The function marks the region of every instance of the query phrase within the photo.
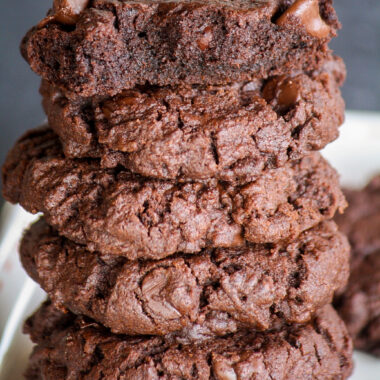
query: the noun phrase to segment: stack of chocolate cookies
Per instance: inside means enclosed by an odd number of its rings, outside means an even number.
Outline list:
[[[44,216],[26,232],[20,247],[21,259],[27,272],[51,297],[24,325],[35,344],[26,379],[345,379],[351,372],[352,344],[344,325],[330,305],[335,292],[346,285],[349,267],[349,245],[331,218],[346,205],[337,174],[317,151],[336,138],[344,116],[344,105],[339,89],[345,77],[344,64],[326,47],[339,25],[330,0],[240,0],[234,1],[98,0],[56,1],[48,16],[28,33],[22,43],[22,53],[34,71],[43,78],[41,92],[49,125],[24,134],[9,154],[3,169],[4,197],[14,203],[18,202],[27,210]]]

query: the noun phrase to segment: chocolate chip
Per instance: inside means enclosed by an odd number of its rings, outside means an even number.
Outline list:
[[[53,7],[54,14],[55,20],[63,24],[74,25],[78,19],[80,13],[88,6],[89,0],[54,0]]]
[[[295,105],[300,98],[300,93],[301,91],[299,83],[296,78],[289,78],[279,77],[268,82],[265,86],[263,90],[263,97],[275,107],[279,111],[282,113],[287,111],[290,108]]]
[[[286,81],[285,81],[279,86],[278,91],[278,103],[281,107],[285,108],[289,108],[293,105],[299,100],[300,90],[299,86],[297,82],[290,79]]]
[[[297,0],[294,4],[287,9],[279,18],[276,23],[277,25],[281,26],[285,26],[291,24],[292,19],[298,19],[303,25],[307,31],[309,33],[313,36],[319,38],[324,38],[328,36],[330,32],[330,28],[322,19],[320,13],[318,0]]]

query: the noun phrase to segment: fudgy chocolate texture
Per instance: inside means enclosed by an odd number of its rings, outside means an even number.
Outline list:
[[[59,233],[80,244],[86,244],[89,250],[126,256],[130,259],[145,258],[159,259],[177,252],[195,253],[206,247],[235,247],[244,245],[246,240],[255,243],[271,243],[294,240],[301,232],[333,217],[336,211],[345,207],[345,200],[339,186],[337,174],[320,155],[316,153],[278,169],[269,170],[257,180],[240,187],[217,181],[181,183],[144,178],[119,169],[101,169],[98,160],[85,160],[65,159],[57,137],[49,128],[32,130],[19,140],[9,154],[3,168],[4,197],[14,203],[18,202],[30,212],[43,212],[48,223],[56,228]]]
[[[365,188],[361,190],[352,190],[346,189],[344,192],[347,198],[349,205],[344,214],[336,216],[336,220],[342,232],[347,235],[352,248],[351,261],[352,268],[358,265],[365,256],[375,251],[380,250],[380,175],[373,178]]]
[[[100,157],[102,167],[114,167],[121,165],[144,176],[169,179],[206,179],[211,177],[240,184],[255,180],[266,170],[282,166],[290,160],[300,157],[312,151],[321,149],[338,136],[338,128],[344,120],[344,104],[339,89],[345,77],[345,69],[341,58],[331,58],[325,62],[322,70],[299,74],[292,77],[274,77],[266,81],[259,81],[243,84],[220,86],[185,86],[173,88],[143,88],[126,91],[114,97],[98,97],[89,99],[77,97],[69,99],[57,88],[44,81],[41,87],[44,108],[48,116],[49,124],[60,137],[66,157]]]
[[[297,70],[316,68],[329,53],[327,42],[334,36],[339,25],[330,0],[315,0],[229,1],[217,0],[204,2],[196,1],[143,1],[93,0],[88,8],[82,11],[75,25],[62,24],[51,15],[28,33],[21,44],[22,54],[36,73],[60,87],[83,96],[104,95],[114,95],[123,90],[147,84],[163,86],[181,84],[222,84],[291,73]],[[307,17],[299,12],[300,4],[307,12]]]
[[[380,249],[368,255],[358,262],[351,273],[349,282],[344,294],[340,297],[336,303],[336,307],[346,324],[348,330],[354,341],[355,348],[369,352],[380,357],[380,254]]]
[[[235,379],[286,380],[303,379],[346,379],[352,371],[352,343],[341,320],[331,306],[325,307],[319,311],[312,322],[306,325],[285,326],[274,332],[262,333],[243,331],[226,337],[191,343],[187,343],[176,337],[164,337],[137,338],[112,334],[101,326],[88,319],[58,312],[49,303],[45,303],[25,324],[25,330],[37,344],[31,356],[26,376],[27,380],[58,380],[69,379],[84,380],[111,379],[120,380],[187,379],[202,380],[211,379],[218,380]]]
[[[196,340],[206,336],[225,335],[244,328],[267,330],[281,323],[304,323],[309,321],[316,310],[331,302],[334,292],[346,284],[349,272],[349,246],[345,237],[339,233],[334,222],[326,222],[301,234],[297,241],[284,246],[275,245],[267,246],[251,245],[238,249],[206,249],[199,255],[185,255],[178,253],[173,258],[146,262],[130,262],[124,258],[106,257],[86,251],[84,247],[60,236],[41,219],[24,236],[20,249],[21,262],[29,275],[42,286],[57,307],[67,308],[74,313],[87,315],[115,332],[133,335],[162,335],[183,329]]]

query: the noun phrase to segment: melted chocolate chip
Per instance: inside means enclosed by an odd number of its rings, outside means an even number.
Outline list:
[[[281,107],[288,108],[295,104],[299,99],[300,95],[300,90],[299,86],[297,82],[290,79],[290,80],[285,81],[279,86],[278,91],[278,103]]]
[[[282,112],[286,112],[290,108],[296,104],[300,99],[301,90],[300,85],[298,80],[293,78],[279,77],[268,82],[265,86],[263,90],[263,97],[275,107],[278,111]]]
[[[313,36],[319,38],[325,38],[329,35],[330,31],[330,27],[322,20],[319,9],[319,5],[318,0],[297,0],[291,7],[287,9],[284,13],[277,21],[277,25],[281,26],[285,26],[290,24],[294,18],[299,20],[303,25],[307,31],[309,33]]]

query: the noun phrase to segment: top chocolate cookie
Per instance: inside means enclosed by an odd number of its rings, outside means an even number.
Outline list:
[[[339,25],[330,0],[251,0],[229,1],[217,0],[204,2],[194,0],[180,1],[149,0],[144,1],[98,0],[83,1],[56,1],[47,18],[29,32],[24,39],[21,47],[23,55],[35,72],[64,89],[85,96],[116,94],[123,90],[148,83],[152,85],[195,84],[222,84],[290,73],[299,70],[316,68],[328,53],[327,42],[334,36]]]

